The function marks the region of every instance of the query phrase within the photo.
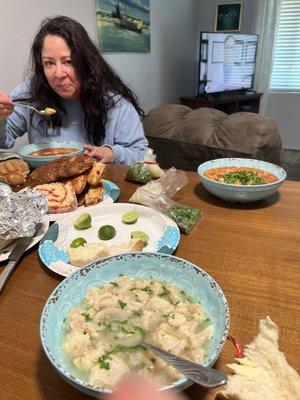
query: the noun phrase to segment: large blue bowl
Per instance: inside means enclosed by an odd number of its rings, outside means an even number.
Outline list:
[[[239,202],[246,203],[261,200],[274,193],[279,188],[286,178],[286,173],[284,169],[274,164],[256,159],[232,158],[223,158],[219,159],[216,159],[205,162],[200,165],[197,170],[202,184],[212,194],[222,199],[232,202]],[[260,169],[271,173],[278,177],[277,181],[273,183],[258,185],[237,185],[224,183],[215,181],[204,176],[205,172],[211,169],[221,167],[230,167],[228,166],[247,167]]]
[[[69,309],[81,302],[86,292],[89,288],[102,285],[115,279],[121,274],[138,278],[151,278],[176,284],[181,287],[188,293],[202,302],[214,326],[214,334],[211,347],[208,351],[202,364],[208,366],[213,365],[220,353],[227,336],[229,325],[229,311],[227,301],[221,289],[211,276],[195,265],[178,257],[156,253],[146,253],[140,252],[109,257],[75,272],[58,285],[49,297],[43,310],[40,323],[40,336],[43,348],[52,365],[62,378],[80,391],[98,398],[112,393],[109,389],[100,389],[85,382],[74,375],[67,365],[61,350],[61,343],[64,332],[64,326],[63,322],[67,315]],[[181,390],[192,384],[184,377],[170,386],[162,388],[162,390]]]
[[[22,158],[25,161],[34,168],[38,167],[60,158],[64,156],[71,156],[83,154],[84,149],[83,148],[83,144],[78,142],[66,140],[52,140],[48,141],[26,145],[20,149],[19,154]],[[64,155],[42,156],[30,156],[29,154],[35,151],[51,148],[58,148],[56,147],[63,148],[75,148],[77,151]]]

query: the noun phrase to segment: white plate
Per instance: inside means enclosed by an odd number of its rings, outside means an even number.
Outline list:
[[[103,179],[104,185],[104,190],[103,201],[95,205],[87,207],[83,206],[78,207],[76,210],[67,213],[47,214],[45,217],[46,220],[51,221],[61,221],[65,219],[67,215],[74,215],[78,213],[78,211],[83,212],[90,212],[91,209],[96,208],[103,205],[111,204],[117,200],[120,194],[120,190],[118,186],[114,183],[108,180]]]
[[[78,237],[82,237],[86,239],[87,243],[104,243],[107,245],[119,245],[130,240],[130,235],[132,231],[143,231],[150,237],[147,245],[143,250],[147,252],[158,252],[167,254],[171,254],[176,248],[180,239],[180,233],[176,224],[172,219],[157,211],[147,207],[140,205],[125,203],[118,204],[106,205],[97,208],[85,209],[85,211],[90,213],[92,220],[92,227],[88,229],[79,231],[74,228],[74,221],[82,212],[81,210],[52,225],[39,245],[39,256],[46,267],[55,272],[63,276],[68,276],[79,268],[70,264],[67,250],[72,240]],[[103,242],[98,239],[98,231],[101,226],[108,224],[114,226],[116,230],[116,235],[113,239]],[[126,224],[122,223],[122,215],[129,211],[133,211],[137,212],[139,216],[137,222],[133,224]]]
[[[29,249],[39,242],[43,236],[44,236],[47,231],[49,227],[49,221],[44,219],[41,223],[39,228],[33,240],[26,249],[25,251]],[[12,250],[14,249],[15,245],[15,241],[11,243],[11,245],[1,251],[0,252],[0,262],[7,260]]]

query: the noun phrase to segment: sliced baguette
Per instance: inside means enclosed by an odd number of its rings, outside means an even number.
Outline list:
[[[71,264],[80,267],[87,265],[102,258],[122,253],[127,253],[139,251],[143,249],[144,245],[141,239],[135,238],[127,242],[120,245],[116,245],[108,246],[104,244],[100,243],[92,243],[82,246],[75,248],[70,247],[67,249]]]

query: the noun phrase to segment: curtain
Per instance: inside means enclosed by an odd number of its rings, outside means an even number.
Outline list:
[[[259,43],[257,51],[256,64],[256,70],[255,74],[254,87],[257,92],[264,93],[261,100],[260,107],[260,113],[265,114],[268,97],[269,83],[271,74],[272,62],[272,58],[276,27],[276,22],[279,14],[280,4],[280,0],[258,0],[256,24],[255,25],[255,33],[259,34]]]

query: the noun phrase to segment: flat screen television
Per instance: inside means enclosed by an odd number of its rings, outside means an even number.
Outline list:
[[[200,37],[199,74],[198,95],[203,96],[214,92],[214,94],[227,91],[237,91],[242,92],[253,88],[253,84],[255,69],[256,56],[258,40],[258,35],[254,34],[249,35],[244,34],[201,32]]]

